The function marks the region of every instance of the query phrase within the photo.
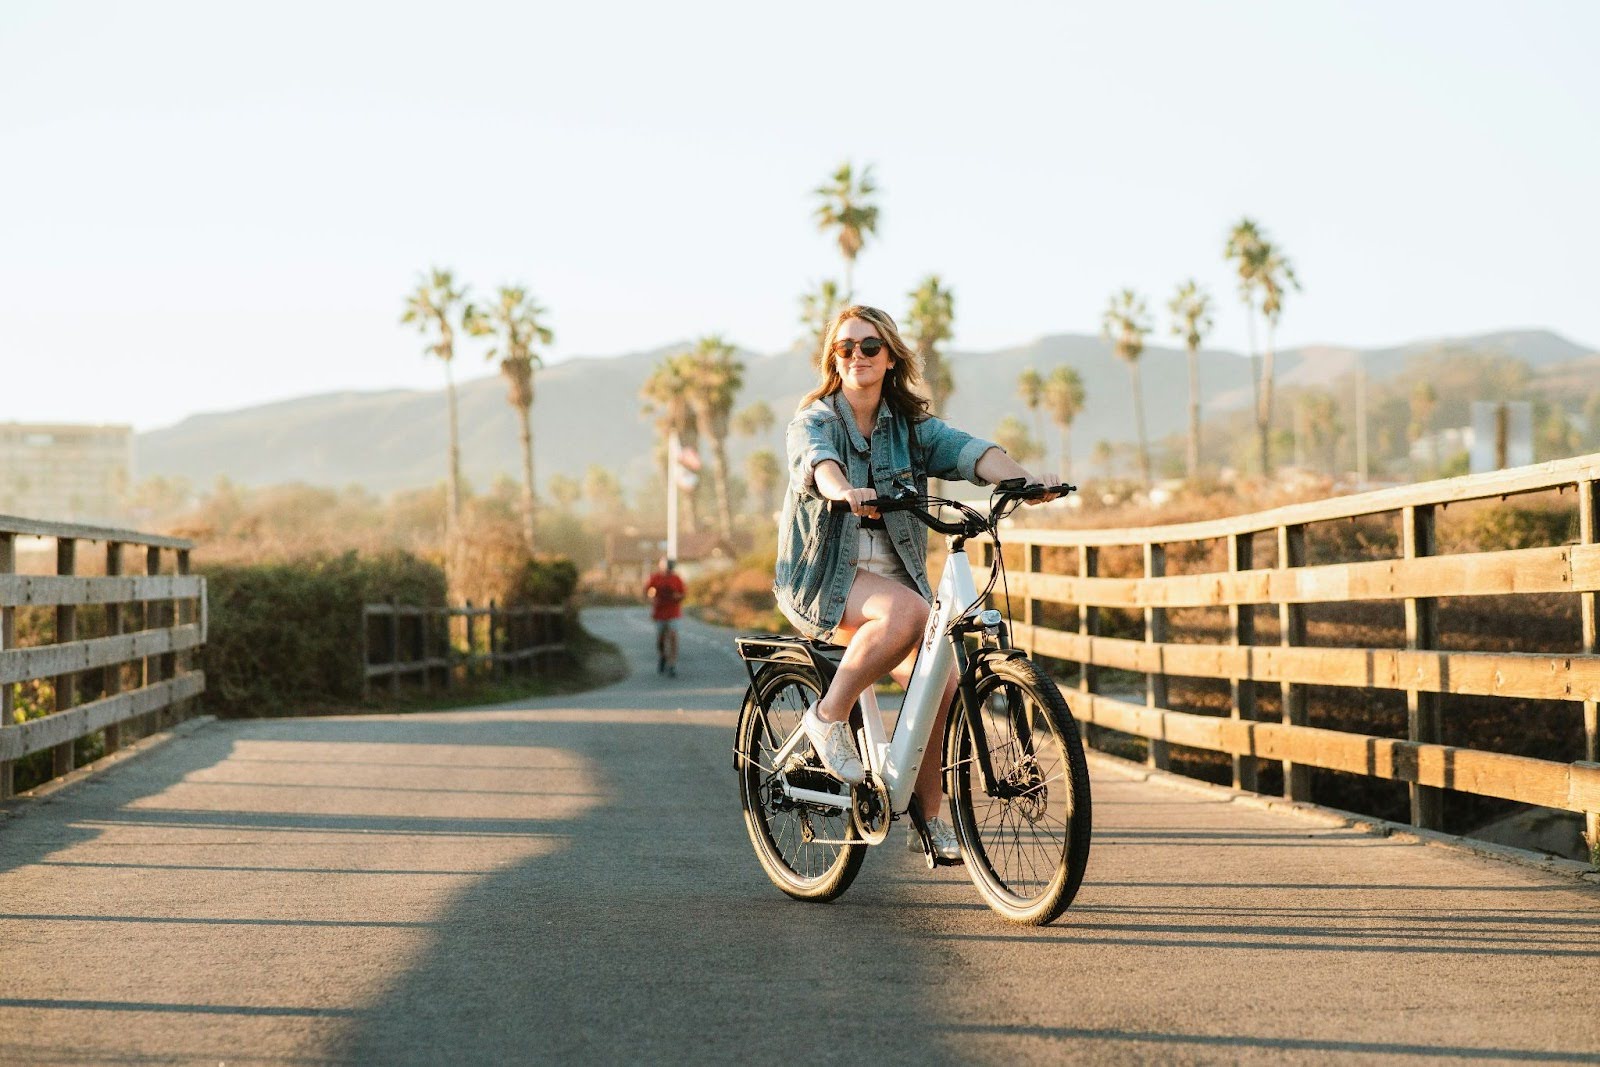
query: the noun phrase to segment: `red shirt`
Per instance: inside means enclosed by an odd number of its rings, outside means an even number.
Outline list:
[[[652,619],[657,621],[675,619],[681,616],[681,603],[685,595],[685,584],[676,574],[665,572],[657,572],[650,577],[645,588],[652,601]]]

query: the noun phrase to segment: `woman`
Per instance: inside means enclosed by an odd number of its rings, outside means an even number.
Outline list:
[[[997,446],[957,430],[929,413],[927,401],[914,391],[920,381],[918,362],[887,313],[861,304],[842,309],[823,336],[819,386],[803,400],[786,433],[790,478],[781,522],[775,588],[779,608],[804,636],[848,646],[828,691],[808,709],[801,722],[827,769],[844,781],[856,785],[866,776],[846,721],[861,693],[887,672],[903,687],[907,685],[932,596],[926,572],[926,528],[910,515],[894,511],[884,516],[865,502],[908,488],[925,495],[929,477],[984,485],[1014,477],[1056,485],[1054,474],[1036,478]],[[940,759],[925,759],[913,792],[941,859],[960,859],[954,832],[943,818]],[[934,735],[939,738],[956,687],[953,676],[943,697]],[[830,501],[849,501],[850,513],[830,513]]]

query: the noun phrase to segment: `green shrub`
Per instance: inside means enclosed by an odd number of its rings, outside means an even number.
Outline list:
[[[319,703],[357,701],[362,696],[362,604],[393,599],[413,605],[436,606],[445,604],[445,576],[439,568],[400,551],[365,557],[352,553],[265,564],[207,566],[200,570],[207,578],[209,626],[202,662],[207,675],[207,708],[223,716],[262,716]]]
[[[519,569],[513,574],[510,587],[506,594],[506,606],[559,605],[566,603],[575,593],[579,577],[578,567],[572,560],[565,558],[538,558],[525,560]]]

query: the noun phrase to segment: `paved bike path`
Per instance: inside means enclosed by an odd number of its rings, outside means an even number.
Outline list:
[[[587,625],[623,647],[635,671],[623,684],[582,696],[452,713],[216,723],[0,821],[0,1063],[161,1063],[884,1062],[1593,1062],[1600,1050],[1600,893],[1535,871],[1367,835],[1097,771],[1094,852],[1079,900],[1054,927],[1008,927],[984,907],[959,870],[930,871],[897,847],[873,850],[854,888],[832,906],[792,903],[767,883],[750,852],[738,811],[729,729],[743,679],[724,632],[686,622],[681,676],[659,678],[642,611],[589,611]]]

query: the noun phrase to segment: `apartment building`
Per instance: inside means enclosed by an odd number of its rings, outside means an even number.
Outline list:
[[[130,426],[10,423],[0,423],[0,513],[41,520],[117,523],[123,511],[123,498],[133,478],[133,432]]]

